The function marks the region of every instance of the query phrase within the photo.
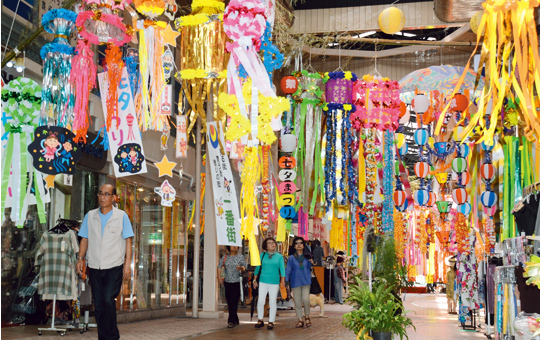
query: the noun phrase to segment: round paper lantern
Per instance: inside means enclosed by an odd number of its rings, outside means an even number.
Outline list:
[[[469,155],[470,151],[470,147],[466,144],[460,144],[458,147],[459,153],[460,151],[461,157],[467,158],[466,157]]]
[[[465,204],[458,205],[457,210],[460,214],[461,213],[466,216],[471,212],[471,204],[467,202],[463,203]]]
[[[462,157],[456,157],[452,162],[452,169],[457,173],[461,173],[467,171],[468,164],[466,159]]]
[[[468,101],[466,96],[462,94],[459,93],[454,96],[450,105],[450,109],[456,111],[461,111],[459,112],[465,111],[468,105]]]
[[[437,199],[435,194],[433,192],[429,192],[429,198],[427,203],[426,204],[427,207],[431,207],[436,203],[436,199]]]
[[[295,171],[291,169],[283,169],[279,171],[278,176],[281,182],[282,181],[293,181],[295,180],[297,175]]]
[[[379,16],[378,19],[379,28],[386,34],[394,34],[402,30],[405,24],[406,19],[404,13],[401,9],[392,6],[382,11]]]
[[[293,76],[286,76],[281,79],[280,86],[283,93],[288,94],[292,94],[296,92],[298,88],[298,79]]]
[[[471,17],[470,22],[470,27],[472,31],[476,34],[478,34],[478,30],[481,19],[484,12],[482,11],[478,11]],[[481,31],[481,35],[483,36],[485,32],[485,28],[482,33]]]
[[[396,144],[398,148],[401,148],[405,142],[405,135],[402,133],[396,133],[395,136],[396,140]]]
[[[447,182],[448,176],[449,175],[445,172],[440,172],[442,173],[435,173],[434,175],[436,179],[439,184],[443,184]]]
[[[402,118],[407,112],[407,104],[403,102],[400,102],[400,109],[399,118]]]
[[[394,192],[393,199],[396,206],[397,207],[403,205],[404,202],[406,202],[406,192],[402,190],[397,190]]]
[[[466,190],[464,189],[466,188],[455,188],[452,193],[453,201],[458,204],[464,204],[468,199],[468,195]]]
[[[497,202],[497,195],[492,191],[486,191],[481,194],[481,201],[484,206],[488,208],[493,207]]]
[[[470,181],[471,176],[470,175],[468,172],[463,172],[461,175],[461,184],[464,186],[466,186]]]
[[[423,178],[427,177],[429,170],[429,164],[426,162],[417,162],[414,167],[414,171],[417,177]]]
[[[419,190],[414,193],[414,199],[417,204],[423,206],[429,201],[429,191],[425,190]]]
[[[402,125],[407,125],[405,124],[409,123],[411,114],[408,108],[404,116],[399,119],[399,124]]]
[[[484,213],[489,216],[493,216],[497,210],[497,206],[495,205],[493,206],[488,208],[484,206],[483,209]]]
[[[403,204],[399,206],[396,206],[396,209],[401,212],[403,212],[407,210],[408,206],[408,202],[406,199]]]
[[[417,129],[414,134],[414,139],[417,144],[423,146],[421,145],[425,145],[428,140],[429,136],[427,129]]]
[[[398,149],[400,155],[403,156],[407,154],[408,152],[408,144],[406,143],[404,143],[402,147]]]
[[[296,191],[296,186],[294,182],[287,181],[285,182],[281,182],[279,186],[279,191],[282,195],[285,194],[294,194]]]
[[[419,114],[420,113],[421,114],[425,112],[429,109],[430,103],[429,99],[426,95],[422,94],[418,94],[413,98],[412,103],[412,107],[415,113]]]
[[[456,126],[453,132],[453,138],[455,141],[460,142],[464,139],[462,138],[461,137],[461,133],[463,132],[464,128],[463,126]]]
[[[493,164],[487,163],[485,164],[483,164],[480,168],[480,172],[481,176],[485,182],[490,183],[494,179],[495,175],[495,166],[494,168]]]
[[[494,141],[492,144],[493,145],[488,145],[483,141],[481,144],[481,146],[482,150],[487,151],[492,151],[495,145]]]
[[[281,136],[280,141],[280,147],[281,151],[288,153],[294,152],[296,150],[297,144],[297,139],[295,135],[293,134],[286,134]]]

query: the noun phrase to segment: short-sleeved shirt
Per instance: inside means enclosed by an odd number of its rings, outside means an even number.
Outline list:
[[[282,255],[276,252],[271,255],[264,251],[261,256],[261,265],[256,268],[254,275],[260,275],[260,282],[268,284],[279,284],[281,277],[285,277],[285,272],[284,259]],[[262,265],[262,273],[261,271],[261,267]]]
[[[241,266],[246,267],[247,265],[245,258],[242,254],[238,254],[233,256],[227,255],[225,263],[225,267],[223,269],[223,261],[224,257],[221,258],[219,262],[219,266],[218,266],[221,270],[225,270],[225,276],[224,281],[230,283],[241,282],[242,280],[241,272],[236,269],[237,266]]]
[[[127,214],[124,214],[123,220],[123,224],[122,237],[125,239],[135,236],[133,230],[131,223]],[[112,216],[113,210],[112,210],[106,214],[101,213],[100,209],[98,209],[98,213],[101,221],[102,235],[106,225],[108,221]],[[79,237],[88,238],[88,214],[86,214],[78,234]]]

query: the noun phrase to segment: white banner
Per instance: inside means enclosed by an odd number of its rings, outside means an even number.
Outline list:
[[[220,125],[216,122],[207,123],[207,145],[208,157],[207,162],[209,162],[212,176],[211,177],[212,185],[214,199],[216,222],[217,240],[219,245],[241,246],[240,224],[240,220],[237,197],[230,163],[224,148],[225,143],[224,139],[224,135]]]
[[[146,162],[142,143],[142,139],[138,124],[128,76],[125,66],[122,71],[122,77],[118,87],[118,126],[117,120],[113,117],[110,129],[108,132],[109,150],[113,159],[113,164],[116,177],[123,177],[138,174],[142,174],[147,172]],[[107,112],[106,101],[108,93],[108,84],[106,72],[101,72],[98,76],[104,116],[106,121],[109,113]]]
[[[186,116],[182,115],[176,115],[176,125],[177,129],[176,138],[176,158],[187,158],[187,150],[188,146],[187,139],[187,123]]]

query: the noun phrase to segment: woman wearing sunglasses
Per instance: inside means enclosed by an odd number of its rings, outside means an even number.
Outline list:
[[[310,312],[310,302],[309,302],[311,283],[311,268],[312,262],[304,252],[305,242],[302,237],[296,236],[293,241],[293,244],[295,251],[288,259],[286,270],[286,281],[290,283],[294,299],[295,308],[298,319],[296,328],[300,328],[304,327],[304,320],[303,316],[305,315],[305,323],[306,327],[311,327]],[[304,311],[302,311],[302,304],[304,307]]]

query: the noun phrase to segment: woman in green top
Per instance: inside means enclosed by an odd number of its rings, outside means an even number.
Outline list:
[[[264,309],[267,293],[269,296],[269,302],[270,306],[269,321],[267,327],[269,330],[273,329],[277,310],[277,294],[279,290],[280,284],[284,284],[285,276],[285,269],[283,256],[276,252],[277,244],[274,238],[269,237],[264,240],[262,247],[265,252],[262,253],[261,258],[261,265],[256,268],[255,273],[253,286],[255,288],[259,287],[258,302],[257,308],[258,310],[258,322],[255,326],[255,328],[260,328],[264,326],[263,317],[264,319]]]

